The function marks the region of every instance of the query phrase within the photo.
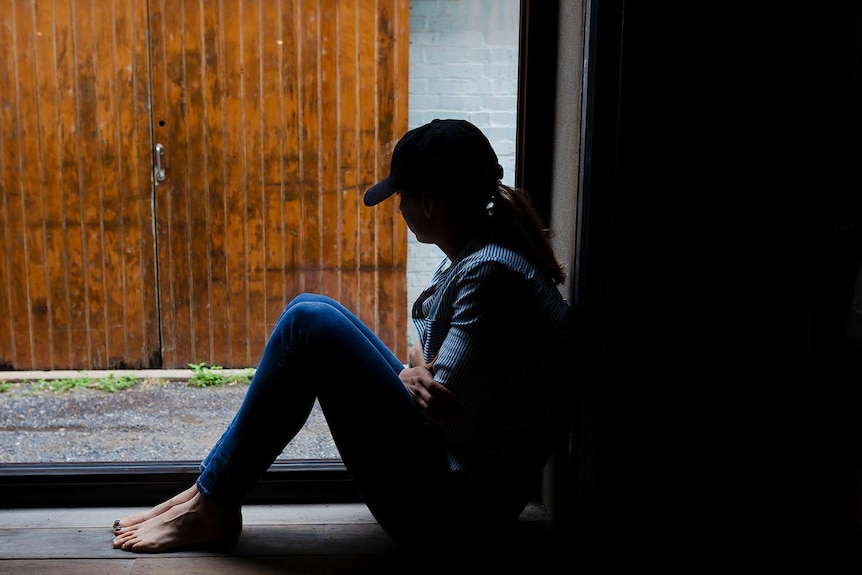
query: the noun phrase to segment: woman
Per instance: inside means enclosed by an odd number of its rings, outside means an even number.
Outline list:
[[[316,398],[323,410],[342,459],[367,506],[385,531],[396,540],[409,544],[430,535],[468,533],[512,524],[524,509],[551,451],[568,382],[554,370],[566,353],[569,306],[556,287],[565,279],[534,210],[522,193],[500,183],[503,171],[488,140],[477,127],[464,120],[435,120],[404,134],[392,153],[389,176],[365,192],[364,203],[370,207],[398,194],[402,216],[419,241],[438,245],[446,256],[412,309],[419,341],[410,349],[406,368],[366,326],[340,304],[324,296],[304,294],[291,301],[275,326],[244,401],[231,424],[202,464],[200,476],[191,488],[145,513],[115,520],[113,547],[138,552],[156,552],[201,545],[230,546],[241,532],[241,505],[247,494],[306,421]]]

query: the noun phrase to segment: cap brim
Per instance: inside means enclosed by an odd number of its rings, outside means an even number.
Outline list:
[[[364,195],[364,204],[367,206],[374,206],[385,200],[394,194],[397,190],[396,186],[392,183],[391,177],[387,177],[376,184],[367,190]]]

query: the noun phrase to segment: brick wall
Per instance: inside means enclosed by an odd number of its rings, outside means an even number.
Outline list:
[[[504,169],[504,183],[513,184],[516,119],[519,15],[520,0],[410,0],[410,37],[409,128],[421,125],[435,118],[462,118],[470,121],[482,129],[491,142]],[[444,255],[435,245],[421,244],[408,231],[407,280],[408,317],[413,302],[424,288],[433,270]],[[415,329],[410,321],[407,330],[409,346],[417,339]]]

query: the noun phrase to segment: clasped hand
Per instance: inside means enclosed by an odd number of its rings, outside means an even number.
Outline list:
[[[452,417],[455,407],[454,395],[450,390],[435,380],[433,367],[434,361],[426,363],[422,355],[421,347],[416,342],[410,350],[408,356],[408,367],[403,369],[399,375],[402,382],[413,397],[416,404],[428,422],[439,425]]]

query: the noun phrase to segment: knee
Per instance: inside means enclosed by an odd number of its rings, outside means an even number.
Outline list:
[[[293,298],[284,309],[279,319],[276,324],[273,335],[287,324],[289,324],[291,317],[298,314],[307,316],[309,307],[313,309],[316,305],[329,306],[335,306],[336,302],[331,298],[319,294],[309,293],[301,293]]]
[[[272,337],[284,343],[289,349],[301,344],[308,343],[317,339],[317,335],[322,331],[326,333],[333,320],[333,315],[337,315],[338,311],[332,304],[330,298],[313,294],[304,294],[294,299],[279,319],[274,329]]]
[[[288,305],[287,310],[297,304],[312,302],[319,302],[332,304],[336,302],[331,298],[320,294],[310,293],[301,293],[294,297]]]

